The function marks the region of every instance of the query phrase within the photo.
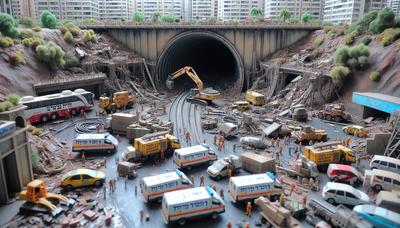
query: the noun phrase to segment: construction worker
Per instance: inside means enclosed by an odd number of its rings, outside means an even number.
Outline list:
[[[137,185],[135,185],[135,197],[137,194]]]
[[[349,147],[350,146],[351,138],[352,137],[348,137],[347,139],[346,137],[346,147]]]
[[[110,179],[109,182],[110,193],[114,192],[113,183],[112,179]]]
[[[139,213],[140,213],[140,222],[143,222],[144,215],[144,211],[142,208]]]
[[[313,178],[310,178],[309,183],[309,184],[312,189],[315,183]]]
[[[284,150],[284,147],[281,145],[279,149],[279,153],[281,157]]]
[[[273,137],[271,140],[271,143],[272,147],[275,147],[275,141]]]
[[[217,145],[217,135],[214,135],[214,137],[213,144],[216,145]]]
[[[228,220],[227,227],[228,228],[232,228],[232,223],[229,221]]]
[[[230,167],[227,172],[228,180],[232,177],[232,170]]]
[[[195,179],[194,175],[191,175],[190,178],[191,183],[192,182],[194,188],[195,186]]]
[[[283,192],[282,192],[279,199],[279,203],[282,207],[284,203],[286,199],[286,198]]]
[[[200,177],[200,186],[204,186],[205,184],[204,177],[203,173]]]
[[[290,197],[295,189],[295,185],[293,182],[290,187],[290,191],[289,195]]]
[[[279,153],[280,152],[276,151],[275,156],[275,160],[279,160]]]
[[[356,167],[359,168],[361,160],[362,159],[358,156],[356,156]]]
[[[106,199],[106,184],[104,184],[103,187],[103,197],[105,201]]]
[[[116,189],[116,179],[115,178],[111,179],[113,180],[113,188],[115,192]]]
[[[246,215],[250,217],[251,217],[252,211],[252,205],[250,201],[247,203],[246,210]]]
[[[233,152],[236,153],[236,144],[234,144],[233,147]]]
[[[280,144],[280,138],[278,137],[276,141],[276,145],[279,146]]]
[[[224,191],[222,187],[220,191],[219,190],[220,196],[224,201]]]
[[[245,228],[250,228],[250,227],[249,223],[246,223],[244,227]]]

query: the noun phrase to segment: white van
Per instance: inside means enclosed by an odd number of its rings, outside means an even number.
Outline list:
[[[370,165],[371,169],[378,169],[390,171],[397,173],[400,173],[400,159],[398,159],[390,157],[378,155],[374,155],[370,162]]]
[[[400,189],[400,174],[384,170],[376,169],[372,169],[374,170],[365,170],[364,185],[368,187],[373,187],[376,191],[385,190],[389,190]]]
[[[162,210],[161,212],[163,220],[166,224],[177,222],[181,225],[185,224],[187,220],[192,219],[198,218],[206,216],[210,216],[214,219],[218,218],[218,214],[225,212],[225,206],[224,202],[220,196],[213,189],[209,187],[199,187],[165,193],[162,202]]]
[[[366,204],[370,203],[370,200],[367,194],[347,184],[332,182],[328,182],[323,188],[322,195],[324,200],[325,200],[331,204],[340,204],[353,205]]]
[[[231,138],[237,135],[239,130],[239,126],[233,123],[227,122],[219,126],[219,131],[226,139]]]
[[[396,191],[380,191],[377,195],[375,200],[375,204],[380,207],[388,209],[395,212],[400,213],[400,192]]]
[[[159,200],[160,203],[164,193],[193,187],[193,184],[182,171],[177,170],[175,171],[153,176],[143,177],[140,183],[141,192],[146,203],[153,200]]]
[[[185,168],[190,169],[192,166],[204,164],[210,164],[211,162],[212,161],[217,160],[217,156],[213,150],[208,146],[204,144],[200,144],[202,145],[191,146],[193,147],[187,147],[179,149],[175,149],[173,157],[173,162],[180,168]]]
[[[108,133],[104,133],[106,134],[80,134],[76,137],[73,140],[72,151],[77,152],[89,154],[97,152],[104,152],[111,153],[116,151],[118,146],[118,140],[110,134]]]
[[[277,200],[283,191],[281,186],[279,182],[275,176],[270,172],[266,172],[268,173],[242,176],[231,177],[229,183],[229,191],[231,199],[234,203],[245,200],[257,198],[261,196],[268,196],[272,202],[273,201]]]

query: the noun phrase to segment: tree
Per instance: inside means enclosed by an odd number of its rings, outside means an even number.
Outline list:
[[[161,16],[161,21],[165,23],[171,23],[175,22],[177,18],[176,17],[175,15],[171,13],[168,13]]]
[[[44,62],[48,64],[52,70],[54,70],[58,67],[62,66],[65,64],[64,57],[65,53],[60,46],[51,41],[47,43],[46,44],[37,46],[36,48],[36,52],[39,59]]]
[[[379,11],[377,16],[369,25],[369,31],[376,34],[383,32],[386,28],[388,28],[392,27],[395,23],[395,15],[390,7],[386,7],[385,8],[380,11]]]
[[[253,7],[250,12],[250,13],[253,18],[257,18],[261,17],[263,13],[262,12],[261,8],[257,7]]]
[[[46,10],[42,12],[40,16],[40,19],[42,27],[47,28],[54,29],[56,28],[57,20],[54,14],[53,14],[49,11]]]
[[[0,32],[5,36],[7,36],[13,38],[17,38],[19,35],[19,33],[17,29],[17,25],[13,17],[9,15],[4,13],[0,13]]]
[[[301,15],[301,19],[300,19],[302,24],[305,24],[311,21],[312,19],[312,18],[309,12],[305,11],[307,12],[305,12]]]
[[[139,11],[135,11],[133,15],[133,21],[136,22],[140,22],[144,21],[144,17],[142,13]]]
[[[279,13],[279,18],[281,21],[282,19],[284,23],[290,19],[291,15],[289,11],[285,9],[282,9]]]
[[[155,12],[152,16],[152,21],[153,23],[157,23],[160,22],[161,17],[161,13],[157,12]]]

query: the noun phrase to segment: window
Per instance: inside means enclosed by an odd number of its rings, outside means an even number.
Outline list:
[[[221,202],[219,200],[215,199],[213,199],[212,202],[212,204],[217,205],[221,205]]]
[[[82,178],[85,179],[91,179],[92,177],[88,175],[82,175]]]
[[[81,178],[81,176],[79,175],[75,175],[71,177],[70,180],[80,180]]]
[[[382,161],[381,160],[380,165],[385,166],[389,165],[388,164],[386,161]]]
[[[346,196],[350,198],[354,198],[357,199],[357,197],[356,197],[351,193],[346,192]]]
[[[335,190],[329,190],[326,192],[334,194],[335,192]]]
[[[383,177],[379,176],[377,176],[375,177],[379,180],[383,180]]]
[[[393,180],[393,184],[400,186],[400,181],[396,180]]]
[[[340,196],[344,196],[344,194],[345,196],[344,191],[339,190],[335,193]]]
[[[389,167],[392,168],[396,168],[396,164],[392,163],[389,163]]]
[[[384,177],[384,181],[388,183],[392,183],[392,179],[387,177]]]

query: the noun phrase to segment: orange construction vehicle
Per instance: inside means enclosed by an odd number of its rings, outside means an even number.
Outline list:
[[[128,91],[121,91],[113,94],[113,98],[111,101],[109,97],[105,96],[104,95],[99,98],[99,107],[101,111],[99,112],[104,115],[104,112],[110,113],[111,112],[113,113],[117,111],[117,109],[127,109],[132,107],[136,102],[136,97],[132,96],[129,95]]]

